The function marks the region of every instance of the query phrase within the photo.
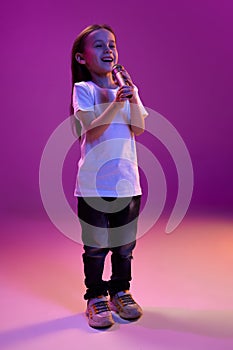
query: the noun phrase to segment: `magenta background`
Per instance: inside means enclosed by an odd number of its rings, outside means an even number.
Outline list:
[[[70,52],[73,41],[77,34],[86,26],[93,23],[108,23],[114,28],[118,38],[119,60],[127,68],[140,90],[140,94],[145,105],[159,112],[175,126],[184,140],[190,153],[194,167],[195,185],[190,212],[205,213],[232,213],[232,159],[233,55],[232,36],[233,32],[232,19],[233,4],[231,0],[213,1],[200,0],[192,1],[171,0],[143,1],[140,5],[136,2],[119,0],[114,3],[109,1],[54,1],[14,1],[2,2],[0,11],[1,21],[1,149],[1,209],[3,214],[16,213],[27,215],[44,212],[39,191],[39,164],[43,149],[50,135],[59,124],[69,116],[69,109],[71,82],[70,69]],[[168,194],[167,209],[172,208],[177,188],[177,181],[174,165],[165,148],[156,141],[152,144],[150,137],[146,133],[140,140],[152,149],[162,164],[168,183]],[[77,147],[73,147],[67,157],[64,169],[64,187],[71,205],[75,205],[72,195],[75,177],[76,155]]]

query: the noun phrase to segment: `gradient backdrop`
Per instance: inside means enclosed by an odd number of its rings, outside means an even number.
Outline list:
[[[29,211],[43,211],[38,187],[38,172],[41,154],[49,136],[62,121],[69,116],[70,89],[70,53],[72,44],[77,34],[86,26],[93,23],[109,23],[116,31],[120,56],[119,61],[125,65],[139,88],[143,103],[166,117],[176,128],[187,145],[193,163],[195,179],[195,186],[190,210],[202,213],[226,213],[232,211],[232,162],[233,90],[232,1],[189,1],[173,0],[146,1],[140,4],[132,1],[124,2],[99,1],[97,6],[95,1],[53,1],[22,1],[1,2],[1,119],[1,209],[9,213],[13,211],[27,216]],[[156,140],[152,148],[161,163],[167,178],[169,194],[172,200],[174,182],[172,161],[164,148]],[[74,165],[76,155],[71,149],[71,154],[64,169],[64,185],[68,197],[73,201],[72,195],[76,169]],[[142,136],[140,141],[146,144],[146,136]]]
[[[1,217],[3,224],[1,230],[2,306],[2,327],[7,331],[1,335],[6,344],[29,339],[33,342],[27,344],[29,349],[53,348],[53,337],[45,346],[34,341],[35,333],[39,342],[45,334],[52,337],[57,330],[75,328],[77,323],[86,324],[80,315],[77,320],[70,316],[70,311],[75,314],[77,305],[82,316],[84,305],[80,300],[83,289],[82,265],[77,263],[81,248],[59,234],[50,222],[41,202],[39,187],[39,168],[41,156],[47,140],[58,125],[68,117],[71,90],[70,53],[74,39],[83,28],[94,23],[108,23],[114,28],[118,39],[119,60],[128,70],[139,89],[144,105],[158,112],[169,120],[181,135],[190,153],[194,170],[194,191],[187,219],[175,235],[168,240],[166,235],[145,236],[143,251],[138,247],[138,264],[134,272],[142,277],[134,281],[139,298],[148,309],[142,322],[144,332],[138,342],[150,340],[147,336],[152,324],[161,328],[156,334],[160,334],[161,349],[171,349],[176,341],[186,345],[176,348],[187,350],[192,343],[195,349],[232,349],[232,343],[221,343],[221,338],[232,336],[232,315],[214,313],[216,323],[211,323],[212,313],[207,310],[232,308],[232,214],[233,204],[232,167],[233,125],[233,4],[232,0],[159,0],[131,1],[31,0],[19,1],[1,1],[0,14],[1,52],[0,56],[1,82],[1,172]],[[162,144],[145,133],[139,141],[151,149],[160,162],[166,176],[168,191],[164,214],[165,222],[174,204],[177,191],[177,174],[171,156]],[[74,211],[76,204],[73,193],[79,149],[77,142],[71,149],[66,158],[63,171],[63,185],[68,200]],[[173,311],[161,310],[161,318],[151,314],[154,305],[161,306],[203,308],[203,313],[177,313],[173,322]],[[149,268],[158,276],[153,290],[141,288],[146,283],[149,261],[155,264]],[[140,328],[137,324],[124,333],[125,339],[131,334],[134,342],[134,336]],[[159,249],[154,256],[152,238]],[[146,198],[146,178],[142,176],[143,184]],[[65,319],[56,321],[56,317],[61,317],[62,311]],[[226,323],[221,327],[221,320],[225,317]],[[153,298],[154,289],[157,294],[156,302]],[[78,281],[76,267],[80,270]],[[144,345],[138,349],[151,348]],[[22,342],[22,349],[28,349]],[[171,330],[164,334],[166,327]],[[85,335],[91,331],[85,329]],[[207,225],[203,219],[208,218]]]

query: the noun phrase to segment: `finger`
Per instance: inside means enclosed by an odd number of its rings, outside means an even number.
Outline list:
[[[126,85],[122,87],[122,92],[124,93],[128,93],[133,91],[131,90],[133,90],[131,86],[127,85]]]

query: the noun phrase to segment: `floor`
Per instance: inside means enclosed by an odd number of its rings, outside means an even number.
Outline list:
[[[108,330],[96,330],[89,327],[84,313],[85,303],[82,296],[84,292],[82,264],[82,246],[66,237],[56,229],[45,215],[43,218],[18,218],[13,222],[5,219],[2,223],[0,249],[0,349],[35,350],[87,349],[138,350],[150,349],[157,350],[193,350],[233,350],[233,344],[233,221],[226,218],[187,216],[176,230],[169,234],[164,233],[165,220],[161,219],[151,230],[138,240],[134,255],[132,290],[133,295],[143,308],[144,314],[142,318],[135,322],[124,321],[114,314],[115,325]],[[104,273],[106,279],[110,274],[109,256]]]

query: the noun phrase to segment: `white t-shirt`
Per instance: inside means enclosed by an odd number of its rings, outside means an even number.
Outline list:
[[[87,142],[85,132],[81,138],[81,156],[78,165],[77,181],[74,193],[75,196],[90,197],[128,197],[142,194],[140,185],[137,161],[136,146],[134,136],[129,127],[130,121],[130,102],[127,100],[114,118],[112,122],[100,137],[92,142]],[[102,114],[110,102],[114,101],[118,88],[114,89],[101,88],[91,81],[75,83],[73,93],[73,104],[75,117],[78,117],[76,113],[78,110],[87,111],[93,111],[96,117]],[[137,87],[135,87],[138,100],[141,106],[143,115],[147,117],[147,113],[142,104],[138,95]]]

